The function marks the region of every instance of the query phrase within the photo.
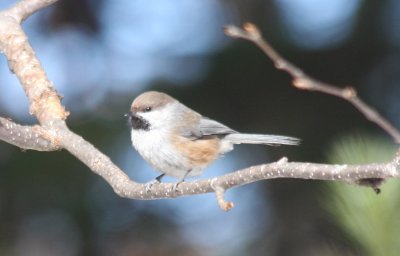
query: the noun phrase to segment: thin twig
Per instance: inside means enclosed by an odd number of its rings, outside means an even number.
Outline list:
[[[293,78],[293,84],[296,88],[313,91],[317,91],[339,97],[348,101],[362,113],[367,119],[376,124],[388,133],[393,138],[396,143],[400,144],[400,132],[389,121],[384,118],[374,109],[368,105],[358,97],[355,89],[351,87],[340,88],[330,84],[319,81],[306,74],[300,69],[284,58],[276,51],[272,47],[262,36],[258,28],[253,23],[245,23],[243,29],[232,25],[226,26],[224,30],[226,34],[232,37],[241,38],[252,42],[258,46],[274,63],[276,68],[283,70],[290,74]]]
[[[234,206],[234,203],[229,201],[226,201],[224,198],[225,189],[221,186],[216,186],[215,183],[216,179],[213,179],[210,183],[211,187],[213,188],[215,192],[216,198],[218,204],[222,210],[227,211],[231,210]]]

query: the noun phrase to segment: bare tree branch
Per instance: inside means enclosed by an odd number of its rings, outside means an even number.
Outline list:
[[[7,15],[11,16],[19,23],[20,23],[28,17],[39,10],[40,10],[58,1],[59,0],[24,0],[19,2],[7,10],[6,11]]]
[[[20,26],[20,20],[14,18],[10,15],[29,15],[31,10],[36,11],[35,7],[43,7],[48,5],[50,0],[34,0],[30,5],[28,1],[23,1],[12,7],[7,11],[0,12],[0,51],[6,56],[10,68],[18,78],[30,102],[30,113],[34,115],[42,125],[51,127],[53,122],[63,120],[69,115],[61,104],[60,99],[46,75],[43,68],[36,56],[34,51],[28,42],[28,38]],[[30,10],[28,7],[32,7]]]
[[[0,117],[0,139],[8,143],[16,146],[23,149],[27,149],[41,151],[52,151],[60,149],[60,145],[56,141],[52,141],[50,136],[47,135],[47,131],[39,126],[23,126],[15,123],[8,119]]]
[[[228,35],[233,37],[240,38],[250,41],[257,45],[274,63],[276,68],[283,70],[290,74],[293,78],[293,84],[296,88],[313,91],[317,91],[339,97],[348,101],[356,107],[366,118],[375,123],[388,133],[393,138],[396,143],[400,144],[400,132],[389,122],[385,119],[374,109],[368,105],[358,97],[355,89],[351,87],[339,88],[333,85],[319,81],[307,75],[300,69],[277,53],[271,46],[262,36],[258,28],[253,23],[246,23],[242,29],[235,26],[226,26],[224,31]]]
[[[40,126],[22,126],[4,118],[0,118],[0,139],[22,148],[46,151],[56,150],[60,148],[66,149],[84,163],[95,173],[104,178],[119,196],[134,199],[152,199],[171,198],[181,196],[215,192],[218,203],[222,209],[227,210],[233,208],[233,203],[225,201],[224,192],[228,189],[261,180],[277,178],[289,178],[350,181],[372,178],[400,178],[400,156],[398,155],[389,163],[361,165],[335,165],[289,162],[284,158],[275,163],[265,164],[251,167],[211,179],[198,180],[193,182],[182,182],[175,191],[173,183],[163,183],[153,185],[151,190],[147,191],[145,185],[133,181],[106,156],[84,139],[70,130],[65,123],[68,113],[64,108],[57,93],[48,79],[33,50],[29,44],[26,36],[20,25],[21,21],[36,11],[56,1],[54,0],[23,0],[7,10],[0,12],[0,51],[6,56],[10,68],[17,76],[30,102],[30,113],[38,119]],[[275,60],[279,67],[284,66],[289,73],[294,74],[297,81],[313,81],[294,67],[287,68],[289,64],[272,50]],[[257,35],[236,28],[240,35]],[[335,88],[331,94],[337,93]]]
[[[284,158],[277,162],[254,166],[211,179],[198,180],[191,182],[182,182],[178,187],[178,191],[173,191],[174,183],[166,183],[154,184],[151,189],[150,193],[146,193],[143,185],[141,184],[139,189],[134,185],[123,179],[115,180],[111,184],[121,183],[122,189],[119,194],[124,197],[136,199],[152,199],[171,198],[188,195],[192,195],[213,192],[221,193],[217,197],[218,201],[224,202],[223,197],[223,192],[231,188],[263,180],[279,178],[290,178],[335,181],[342,181],[354,183],[361,179],[370,179],[375,178],[379,179],[394,178],[400,178],[400,156],[396,156],[393,161],[388,163],[357,165],[337,165],[295,162],[289,162]]]

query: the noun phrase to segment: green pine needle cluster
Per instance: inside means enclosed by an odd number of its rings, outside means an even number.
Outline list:
[[[323,203],[326,209],[331,215],[338,227],[356,242],[357,251],[364,255],[377,256],[381,255],[388,256],[397,256],[400,252],[400,184],[398,180],[389,180],[381,186],[382,192],[378,195],[370,188],[335,182],[328,182],[328,194]],[[379,137],[373,136],[363,133],[353,135],[345,136],[335,141],[327,154],[328,161],[335,164],[363,164],[377,162],[386,162],[392,159],[397,148],[395,145]]]

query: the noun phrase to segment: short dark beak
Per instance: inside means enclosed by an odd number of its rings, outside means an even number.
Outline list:
[[[136,114],[136,111],[132,109],[131,108],[129,112],[124,114],[125,117],[130,117]]]
[[[126,113],[125,112],[124,117],[127,118],[127,124],[130,126],[132,126],[132,120],[133,116],[132,112],[128,112],[130,113]]]
[[[124,116],[125,117],[130,119],[134,116],[136,116],[135,113],[136,112],[130,111],[129,113],[125,113]]]

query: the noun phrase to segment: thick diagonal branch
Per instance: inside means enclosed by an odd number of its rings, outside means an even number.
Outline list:
[[[24,0],[17,3],[6,11],[7,15],[11,16],[17,21],[20,23],[25,19],[35,12],[48,6],[54,3],[59,0]]]
[[[54,121],[63,120],[69,115],[61,104],[59,97],[45,73],[44,70],[36,56],[34,51],[28,42],[28,38],[20,26],[21,18],[31,13],[39,8],[33,8],[33,4],[30,4],[30,1],[23,1],[6,11],[0,12],[0,51],[6,56],[10,68],[18,78],[30,102],[30,113],[36,116],[40,123],[45,126],[51,126]],[[34,7],[42,7],[54,1],[41,1],[33,0],[32,2],[38,3]],[[41,6],[39,3],[43,3]]]

